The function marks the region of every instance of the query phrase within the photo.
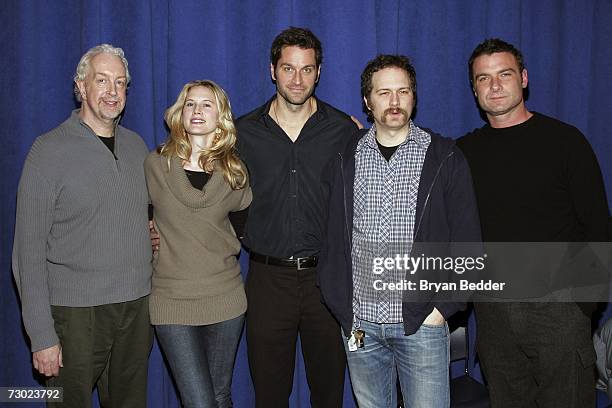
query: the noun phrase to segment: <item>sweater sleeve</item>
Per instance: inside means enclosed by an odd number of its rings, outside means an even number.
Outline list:
[[[570,198],[581,226],[585,242],[607,242],[611,239],[608,235],[608,224],[609,212],[602,174],[596,156],[587,140],[577,129],[577,135],[573,139],[568,151],[568,162],[567,166],[570,194]]]
[[[245,187],[241,190],[242,194],[240,202],[239,208],[232,210],[233,211],[242,211],[248,208],[252,201],[253,196],[251,187],[250,174],[246,165],[242,160],[241,162],[246,172],[246,180]],[[244,219],[244,223],[246,226],[246,215]],[[248,215],[248,211],[246,211],[245,214]]]
[[[242,240],[244,237],[244,233],[249,212],[249,207],[252,200],[252,192],[251,187],[247,185],[243,190],[239,207],[235,210],[231,211],[228,215],[229,220],[233,227],[238,239]]]
[[[13,257],[13,272],[21,300],[22,306],[22,314],[25,328],[31,341],[31,351],[36,351],[53,346],[59,342],[51,312],[49,289],[48,285],[47,254],[47,241],[52,225],[55,195],[50,183],[44,178],[44,173],[33,164],[35,161],[31,152],[24,166],[18,189]]]
[[[251,188],[247,183],[247,186],[242,190],[243,192],[240,203],[239,208],[235,210],[237,211],[241,211],[249,207],[252,201],[252,192]]]

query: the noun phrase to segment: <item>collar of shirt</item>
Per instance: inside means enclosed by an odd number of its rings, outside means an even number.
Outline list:
[[[428,134],[416,126],[412,120],[409,121],[409,136],[399,145],[398,149],[402,146],[410,142],[414,142],[423,149],[427,149],[429,144]],[[372,126],[359,142],[356,149],[356,153],[359,153],[363,147],[368,147],[372,149],[379,150],[376,139],[376,126],[374,123]]]
[[[77,109],[73,111],[72,115],[74,115],[81,125],[91,132],[94,136],[100,137],[88,124],[83,121],[79,115],[80,109]],[[111,136],[112,137],[114,138],[116,133],[117,125],[118,127],[119,120],[115,120],[114,123],[113,128],[113,132]]]
[[[265,121],[274,120],[269,114],[272,102],[278,97],[274,95],[261,107],[257,113],[259,120],[264,121],[269,127],[270,123]],[[328,113],[325,104],[320,101],[315,95],[311,96],[316,99],[317,105],[317,110],[312,115],[309,119],[322,120],[328,118]]]

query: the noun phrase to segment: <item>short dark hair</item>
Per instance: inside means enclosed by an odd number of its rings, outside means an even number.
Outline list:
[[[270,54],[270,61],[275,68],[280,57],[283,48],[289,46],[296,46],[303,49],[313,49],[315,53],[315,59],[317,68],[321,65],[323,57],[322,46],[320,41],[309,29],[296,27],[289,27],[278,34],[272,43]]]
[[[468,62],[469,76],[470,82],[473,82],[473,64],[475,59],[483,55],[490,55],[494,53],[507,52],[511,53],[516,59],[519,69],[520,74],[525,68],[522,53],[514,45],[497,38],[489,38],[478,45],[473,51]]]
[[[368,99],[373,87],[372,82],[372,77],[374,73],[383,69],[393,67],[399,68],[404,70],[407,72],[410,82],[410,88],[413,94],[414,102],[416,107],[417,94],[416,73],[414,68],[411,64],[409,58],[403,55],[378,55],[377,57],[369,61],[361,75],[361,85],[362,107],[363,111],[367,116],[368,122],[373,122],[373,116],[364,99],[362,98]]]

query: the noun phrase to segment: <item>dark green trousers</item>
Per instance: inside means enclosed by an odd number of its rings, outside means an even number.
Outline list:
[[[56,329],[62,348],[63,366],[58,377],[49,378],[46,386],[63,387],[63,403],[49,404],[49,406],[84,408],[90,407],[93,388],[97,385],[101,406],[105,408],[126,407],[146,407],[148,358],[152,345],[152,330],[149,319],[148,296],[133,301],[89,307],[76,307],[52,306],[52,313]]]

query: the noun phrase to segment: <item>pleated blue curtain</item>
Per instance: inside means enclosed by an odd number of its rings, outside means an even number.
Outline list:
[[[473,48],[486,37],[502,37],[523,50],[530,79],[528,108],[571,122],[585,133],[595,150],[603,170],[609,199],[612,191],[612,143],[607,120],[612,113],[612,25],[612,0],[526,0],[356,0],[352,1],[330,0],[225,0],[94,0],[82,1],[4,0],[0,6],[0,47],[3,60],[0,75],[1,142],[3,147],[0,220],[0,301],[1,311],[0,385],[28,386],[37,384],[31,368],[31,358],[20,318],[20,312],[10,266],[14,220],[16,188],[25,156],[35,137],[61,123],[76,106],[72,93],[72,77],[80,56],[91,46],[107,41],[126,50],[132,79],[122,124],[138,132],[152,149],[166,138],[163,114],[185,82],[195,79],[213,79],[229,93],[235,117],[245,113],[264,103],[275,91],[269,75],[269,48],[274,35],[290,25],[310,27],[324,43],[324,61],[317,96],[365,122],[359,91],[360,74],[367,61],[379,53],[400,53],[408,55],[416,66],[418,87],[417,123],[455,138],[483,123],[468,82],[467,61]],[[178,407],[173,387],[159,350],[155,345],[150,362],[149,406],[154,407]],[[254,406],[244,344],[240,346],[234,381],[234,400],[237,407]],[[309,406],[307,385],[299,354],[291,407]],[[346,406],[353,406],[347,383]]]

